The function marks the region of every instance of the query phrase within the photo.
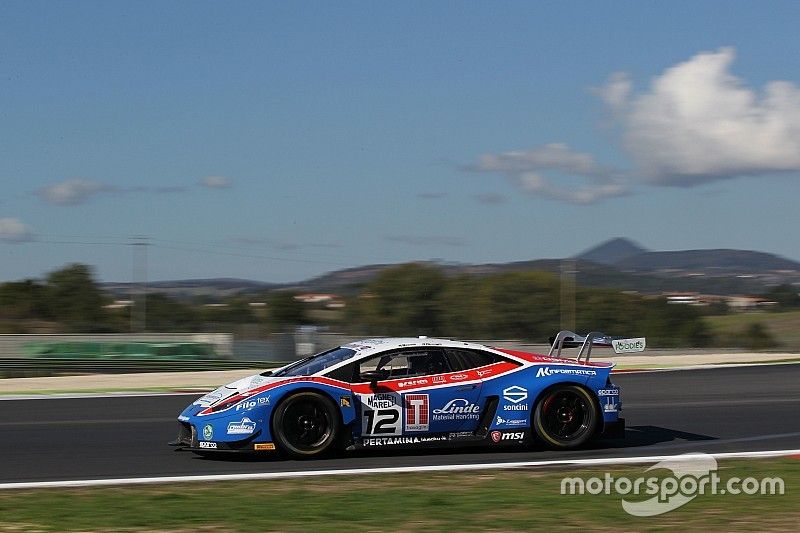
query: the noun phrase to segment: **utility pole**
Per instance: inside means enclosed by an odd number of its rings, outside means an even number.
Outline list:
[[[562,259],[560,265],[561,279],[560,288],[560,306],[561,330],[565,330],[574,331],[576,319],[576,304],[575,300],[576,296],[575,289],[576,261],[573,259]]]
[[[131,238],[133,270],[133,279],[131,295],[131,332],[142,332],[146,331],[146,304],[147,282],[147,271],[148,267],[147,256],[147,248],[149,245],[149,238],[145,236],[135,236]]]

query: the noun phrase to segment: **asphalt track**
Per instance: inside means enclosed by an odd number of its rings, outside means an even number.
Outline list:
[[[800,365],[795,364],[614,375],[614,381],[623,388],[624,415],[628,426],[625,439],[597,441],[587,448],[564,453],[535,448],[505,449],[501,451],[488,447],[480,449],[346,454],[333,458],[309,461],[284,460],[274,456],[202,458],[188,452],[176,452],[165,443],[173,438],[177,427],[175,417],[196,395],[19,400],[0,400],[0,483],[86,479],[277,472],[313,470],[492,463],[588,458],[629,457],[697,452],[716,453],[800,448]]]

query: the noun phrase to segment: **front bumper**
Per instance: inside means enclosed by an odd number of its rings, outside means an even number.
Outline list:
[[[218,441],[202,441],[198,439],[196,427],[188,422],[179,421],[179,426],[177,438],[167,444],[179,450],[202,452],[250,452],[273,451],[276,449],[274,444],[270,442],[255,442],[261,435],[260,429],[243,440],[222,442]]]

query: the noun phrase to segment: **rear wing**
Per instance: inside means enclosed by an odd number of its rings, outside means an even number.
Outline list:
[[[640,352],[644,351],[646,345],[646,341],[645,337],[637,338],[612,337],[600,332],[591,332],[584,336],[579,335],[573,332],[566,330],[562,330],[554,337],[550,338],[551,347],[548,355],[557,357],[561,357],[562,348],[568,348],[581,347],[575,360],[580,363],[585,354],[584,362],[588,362],[590,357],[593,346],[612,347],[616,354]]]

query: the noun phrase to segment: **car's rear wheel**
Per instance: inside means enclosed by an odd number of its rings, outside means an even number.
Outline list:
[[[598,424],[597,405],[595,400],[587,390],[581,387],[573,385],[562,385],[549,390],[540,400],[536,406],[533,417],[533,425],[536,435],[549,447],[557,449],[566,449],[578,447],[583,444],[594,435]]]
[[[339,416],[336,406],[328,397],[318,393],[309,391],[290,395],[277,406],[273,419],[272,426],[274,439],[280,449],[293,457],[304,458],[320,456],[332,449],[337,441],[339,430]]]

